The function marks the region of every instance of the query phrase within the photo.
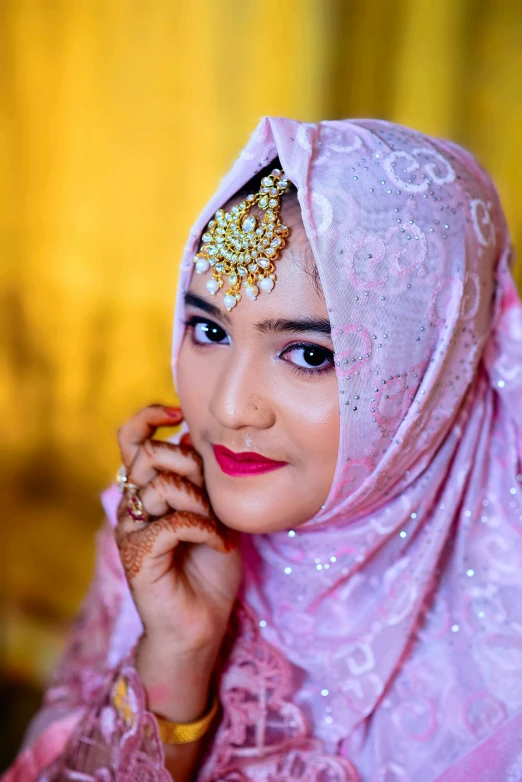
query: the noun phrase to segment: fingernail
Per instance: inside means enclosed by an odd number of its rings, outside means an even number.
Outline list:
[[[164,409],[167,415],[173,418],[179,419],[183,418],[181,409],[178,407],[165,407]]]

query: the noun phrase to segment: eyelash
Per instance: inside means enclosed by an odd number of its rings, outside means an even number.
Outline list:
[[[279,354],[279,359],[285,355],[299,349],[320,349],[325,355],[325,360],[329,360],[326,366],[315,369],[304,367],[283,359],[297,375],[317,376],[334,369],[334,360],[332,351],[314,343],[306,342],[292,343]],[[199,342],[195,339],[194,330],[197,325],[204,324],[211,328],[215,328],[226,333],[219,325],[208,319],[196,316],[191,316],[184,321],[185,327],[191,331],[192,343],[195,347],[200,349],[213,344],[217,345],[226,343],[213,342],[203,343]]]

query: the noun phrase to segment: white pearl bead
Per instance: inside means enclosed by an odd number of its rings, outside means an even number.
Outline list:
[[[203,258],[198,258],[195,265],[196,267],[196,273],[201,274],[207,271],[210,267],[209,261],[207,259]]]
[[[260,286],[265,292],[270,293],[274,287],[274,281],[270,278],[265,278],[260,281]]]
[[[225,295],[223,300],[225,308],[229,311],[234,307],[236,306],[237,302],[236,298],[233,296],[229,294]]]
[[[245,286],[245,292],[248,298],[249,298],[253,301],[255,301],[259,292],[257,286]]]
[[[206,287],[207,289],[211,295],[215,295],[219,288],[219,284],[216,280],[212,279],[208,281],[207,280]]]

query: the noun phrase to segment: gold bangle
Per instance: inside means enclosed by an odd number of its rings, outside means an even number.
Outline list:
[[[215,695],[210,711],[200,719],[191,723],[178,723],[172,722],[160,717],[156,713],[155,715],[159,728],[159,733],[162,743],[169,744],[182,744],[197,741],[206,733],[218,710],[219,706],[219,701],[217,695]]]

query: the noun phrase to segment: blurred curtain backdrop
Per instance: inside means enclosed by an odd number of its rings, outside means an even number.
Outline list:
[[[522,216],[520,148],[522,137],[522,4],[515,0],[130,0],[3,0],[0,5],[0,132],[1,320],[2,324],[0,402],[5,423],[1,440],[2,550],[1,582],[4,680],[41,684],[54,662],[67,622],[77,608],[92,571],[93,534],[102,517],[98,493],[110,482],[119,463],[115,430],[129,415],[152,401],[175,401],[170,369],[171,321],[179,256],[191,223],[263,114],[309,119],[380,116],[455,140],[472,149],[496,180],[518,249],[522,241]],[[522,283],[521,259],[516,271]]]

